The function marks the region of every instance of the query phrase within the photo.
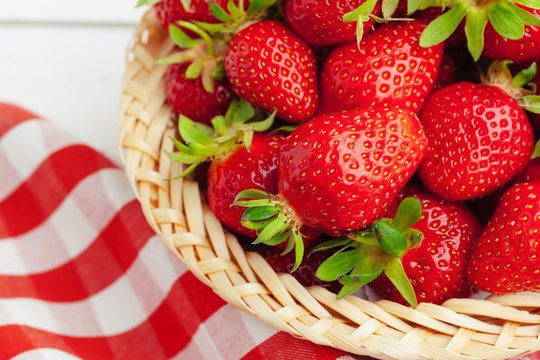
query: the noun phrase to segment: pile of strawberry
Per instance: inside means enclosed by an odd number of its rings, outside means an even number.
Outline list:
[[[185,176],[195,170],[216,217],[251,249],[262,252],[277,271],[290,271],[305,285],[317,284],[331,288],[340,298],[368,284],[382,297],[414,306],[421,301],[440,303],[451,297],[467,297],[475,288],[496,294],[540,290],[540,146],[535,150],[535,135],[540,133],[540,96],[535,95],[540,81],[535,69],[540,58],[540,5],[537,0],[449,1],[348,0],[214,0],[140,1],[152,5],[161,24],[178,46],[174,54],[158,62],[168,67],[165,79],[168,97],[180,133],[172,159],[186,164]]]

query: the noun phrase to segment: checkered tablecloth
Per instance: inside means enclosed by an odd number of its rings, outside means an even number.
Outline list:
[[[314,345],[273,329],[252,316],[226,304],[209,288],[198,281],[177,258],[168,253],[146,222],[122,169],[99,152],[84,144],[52,123],[16,106],[0,103],[0,359],[187,359],[353,359],[348,355],[330,348]]]
[[[0,359],[159,359],[276,359],[351,360],[356,358],[331,348],[315,345],[275,330],[254,317],[227,304],[194,277],[178,259],[168,252],[147,224],[121,168],[97,151],[79,141],[53,124],[19,107],[0,103]]]

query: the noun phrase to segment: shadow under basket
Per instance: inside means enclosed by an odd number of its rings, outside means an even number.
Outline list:
[[[469,299],[450,299],[441,306],[428,303],[420,303],[416,309],[385,300],[373,302],[352,295],[338,301],[336,295],[320,287],[304,287],[290,274],[275,273],[260,254],[244,251],[235,237],[226,230],[215,217],[202,195],[197,182],[191,178],[172,180],[182,172],[184,165],[171,162],[166,153],[175,150],[170,138],[175,136],[176,128],[172,125],[163,78],[167,66],[155,65],[155,60],[163,58],[173,50],[174,46],[150,9],[145,15],[137,27],[127,53],[127,65],[123,80],[119,137],[119,145],[127,176],[149,224],[160,237],[165,246],[190,268],[192,273],[228,303],[253,315],[275,328],[315,343],[331,346],[351,353],[383,359],[507,359],[540,350],[540,293],[531,292],[491,297],[485,300]]]

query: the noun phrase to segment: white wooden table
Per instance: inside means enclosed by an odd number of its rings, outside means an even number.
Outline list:
[[[117,152],[117,141],[121,79],[123,74],[125,48],[133,30],[144,9],[135,9],[136,0],[0,0],[0,101],[21,105],[66,129],[119,163],[120,158]]]

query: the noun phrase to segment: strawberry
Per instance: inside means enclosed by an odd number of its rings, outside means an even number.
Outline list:
[[[213,117],[225,113],[233,98],[232,91],[226,79],[215,82],[213,93],[206,90],[200,77],[191,79],[186,76],[186,71],[191,63],[181,63],[179,64],[172,64],[167,68],[165,80],[168,101],[177,117],[181,114],[194,120],[201,123],[210,124]]]
[[[439,68],[437,77],[432,91],[436,91],[440,89],[455,83],[457,80],[457,72],[456,67],[454,61],[446,50],[443,54]]]
[[[513,98],[500,88],[492,85],[478,85],[466,82],[460,82],[435,92],[428,101],[420,117],[429,139],[429,147],[425,158],[419,169],[419,174],[422,181],[429,190],[443,199],[452,200],[466,200],[485,195],[504,184],[525,167],[533,151],[533,136],[531,127],[525,113]]]
[[[407,251],[401,258],[405,272],[411,282],[419,302],[431,302],[439,304],[452,297],[466,297],[470,289],[465,273],[466,265],[472,246],[482,231],[482,227],[471,211],[463,204],[450,202],[440,199],[417,186],[408,186],[401,191],[389,213],[394,215],[400,202],[408,196],[414,196],[422,205],[422,215],[419,221],[411,227],[423,232],[423,240],[418,246]],[[405,304],[405,299],[391,284],[390,280],[385,276],[380,276],[371,283],[376,292],[384,298]]]
[[[317,72],[314,51],[281,23],[270,20],[265,20],[251,25],[235,35],[226,54],[225,61],[225,70],[233,90],[239,97],[248,101],[254,105],[269,111],[277,110],[277,116],[291,122],[298,122],[310,119],[315,113],[318,103]]]
[[[275,244],[281,241],[280,234],[288,233],[295,240],[297,248],[297,266],[303,253],[299,229],[305,224],[330,235],[339,235],[365,227],[380,217],[419,165],[427,145],[422,128],[415,114],[401,109],[384,109],[366,108],[346,111],[332,115],[317,117],[297,128],[282,144],[279,163],[279,194],[271,195],[253,191],[240,193],[236,199],[255,199],[253,200],[237,201],[236,205],[248,207],[243,217],[253,219],[250,224],[260,231],[258,241]]]
[[[524,25],[524,33],[523,37],[514,40],[503,37],[496,31],[490,23],[486,27],[484,36],[485,40],[483,52],[483,55],[491,59],[507,60],[511,60],[518,63],[528,63],[540,60],[540,26],[528,25]],[[540,24],[540,10],[535,10],[519,4],[517,6],[536,17]]]
[[[323,68],[321,76],[321,101],[319,113],[325,114],[357,107],[398,105],[404,109],[418,113],[422,107],[425,100],[432,90],[442,56],[443,44],[428,48],[420,47],[418,40],[427,23],[423,19],[409,22],[389,23],[381,26],[363,38],[358,48],[356,42],[340,46],[333,50],[329,56]]]
[[[154,10],[159,21],[163,28],[168,30],[170,24],[175,24],[178,20],[191,21],[214,22],[218,21],[213,14],[209,6],[209,0],[190,0],[188,4],[185,5],[185,1],[181,0],[162,0],[153,5]],[[213,1],[221,6],[226,6],[228,0],[215,0]]]
[[[242,191],[253,188],[269,192],[277,192],[278,174],[278,162],[280,145],[284,138],[282,135],[272,135],[256,134],[253,138],[249,153],[244,146],[238,146],[223,157],[212,161],[208,173],[208,202],[217,218],[230,229],[253,239],[257,237],[256,232],[241,225],[243,209],[238,207],[231,207],[237,194]]]
[[[285,17],[288,24],[300,37],[308,43],[314,45],[335,45],[350,42],[355,40],[357,34],[356,29],[356,23],[343,21],[344,15],[358,8],[365,0],[340,1],[324,0],[326,1],[308,0],[287,0],[285,6]],[[362,31],[364,33],[371,29],[374,23],[373,18],[367,16],[367,21],[363,22]],[[380,15],[381,8],[379,2],[377,2],[370,13],[376,16]]]
[[[467,275],[470,281],[481,290],[499,294],[531,290],[538,290],[540,286],[540,277],[538,267],[538,258],[540,254],[540,182],[536,181],[516,185],[509,189],[501,198],[495,213],[473,248],[467,268]]]

